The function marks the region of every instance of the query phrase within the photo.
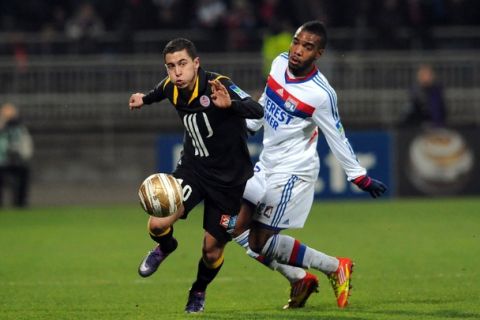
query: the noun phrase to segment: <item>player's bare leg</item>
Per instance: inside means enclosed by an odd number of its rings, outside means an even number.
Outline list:
[[[277,262],[307,269],[311,267],[316,269],[322,272],[328,276],[332,284],[337,301],[338,307],[343,308],[348,304],[348,300],[350,293],[350,284],[353,262],[347,258],[338,258],[327,255],[321,252],[309,247],[290,236],[277,234],[275,232],[253,225],[250,233],[249,244],[253,251],[257,252],[267,259],[276,260]]]
[[[159,244],[146,255],[139,266],[138,271],[139,275],[143,277],[147,277],[152,275],[166,258],[166,257],[176,249],[178,244],[176,239],[173,236],[173,224],[184,214],[184,208],[182,204],[177,212],[172,215],[165,217],[156,217],[150,216],[148,223],[149,236]]]
[[[226,244],[218,241],[209,232],[205,232],[203,248],[202,249],[202,257],[198,263],[197,278],[189,291],[187,303],[185,307],[185,312],[190,313],[198,313],[203,312],[205,307],[206,289],[209,284],[216,276],[222,267],[224,260],[224,248]]]
[[[318,292],[318,278],[314,275],[305,271],[304,269],[297,267],[281,264],[274,260],[269,260],[262,256],[254,254],[255,253],[248,248],[249,229],[248,229],[251,223],[251,217],[254,207],[251,203],[244,202],[238,216],[233,234],[233,240],[246,249],[250,256],[254,258],[271,269],[280,273],[289,281],[291,286],[289,299],[287,303],[283,308],[285,309],[298,308],[304,307],[307,300],[313,292]]]

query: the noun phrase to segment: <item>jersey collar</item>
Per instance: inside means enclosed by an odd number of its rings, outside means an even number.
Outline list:
[[[300,83],[305,82],[309,80],[315,76],[318,70],[316,66],[314,65],[312,69],[307,75],[302,77],[298,77],[290,76],[290,72],[288,71],[288,67],[286,68],[285,73],[285,82],[288,83]]]
[[[200,91],[202,93],[205,88],[205,80],[206,76],[205,71],[201,68],[199,68],[194,88],[190,97],[187,103],[188,104],[190,104],[194,99],[198,97]],[[178,87],[174,86],[173,91],[173,102],[176,106],[177,105],[179,93]]]

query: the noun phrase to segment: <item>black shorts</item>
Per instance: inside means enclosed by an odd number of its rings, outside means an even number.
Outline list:
[[[183,203],[185,208],[185,212],[181,219],[186,219],[190,211],[198,204],[204,200],[204,205],[203,228],[208,232],[216,239],[220,242],[225,243],[231,240],[231,236],[227,231],[228,222],[231,216],[235,216],[239,213],[244,190],[246,182],[240,185],[232,187],[223,187],[213,186],[193,173],[192,171],[183,167],[177,167],[177,169],[171,174],[180,181],[183,189],[184,197]]]

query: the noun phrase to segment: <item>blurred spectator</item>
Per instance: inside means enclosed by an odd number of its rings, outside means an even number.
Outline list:
[[[270,71],[271,64],[274,59],[281,53],[289,50],[289,47],[292,40],[292,29],[288,22],[284,21],[273,21],[269,28],[268,32],[264,37],[262,47],[263,69],[263,74],[266,79]]]
[[[210,42],[215,49],[214,51],[224,51],[226,47],[227,32],[226,31],[224,18],[227,16],[227,7],[224,1],[218,0],[198,0],[196,8],[194,26],[207,30]]]
[[[192,6],[188,3],[183,3],[186,1],[180,0],[152,0],[153,4],[156,8],[158,22],[155,28],[171,28],[169,29],[177,28],[181,29],[190,26],[184,22],[191,20],[191,13],[190,11]],[[180,20],[179,17],[184,17]]]
[[[222,23],[224,18],[227,13],[227,7],[223,1],[219,0],[199,0],[197,4],[197,9],[196,16],[199,26],[209,29],[213,29],[219,27]]]
[[[229,51],[245,51],[254,49],[254,37],[251,35],[255,34],[255,28],[257,27],[253,8],[247,0],[233,0],[231,9],[229,12],[225,21],[228,33],[228,42],[227,47]]]
[[[431,23],[433,23],[435,19],[434,16],[433,7],[429,7],[429,2],[421,0],[407,0],[407,9],[408,25],[410,28],[410,49],[432,49],[433,45],[431,35]]]
[[[29,54],[102,53],[108,50],[117,53],[130,53],[143,50],[135,44],[143,41],[150,44],[142,47],[155,52],[156,45],[150,45],[151,34],[143,37],[142,30],[158,31],[159,42],[167,41],[165,30],[179,29],[182,33],[192,31],[202,42],[202,50],[217,52],[228,50],[241,50],[260,51],[261,35],[272,23],[287,23],[295,26],[309,20],[319,20],[336,29],[332,34],[331,48],[364,50],[375,49],[395,50],[448,48],[455,49],[479,49],[478,34],[476,27],[480,25],[478,17],[480,1],[470,0],[365,0],[361,1],[343,0],[157,0],[62,0],[40,1],[36,0],[0,1],[0,28],[5,40],[0,40],[0,55],[11,53],[10,33],[27,33],[25,47]],[[434,30],[436,26],[449,27],[462,25],[463,29],[453,28],[444,34]],[[38,47],[36,40],[36,32],[42,41]]]
[[[0,206],[3,206],[3,192],[6,186],[11,186],[13,202],[14,207],[23,207],[27,206],[28,201],[27,197],[28,193],[30,169],[30,160],[33,154],[33,143],[28,130],[20,120],[17,109],[12,103],[5,103],[0,109]]]
[[[411,102],[410,108],[405,118],[404,125],[411,126],[416,126],[421,125],[429,127],[444,127],[446,124],[446,109],[443,88],[437,81],[431,65],[425,64],[419,67],[416,76],[416,83],[411,91],[410,104]]]
[[[42,26],[40,37],[42,39],[41,52],[43,54],[50,54],[67,53],[62,50],[64,46],[57,40],[65,35],[65,29],[67,18],[67,14],[64,8],[59,5],[57,5],[52,8],[51,12],[51,16],[49,20]]]
[[[377,45],[379,49],[386,49],[395,50],[404,48],[405,46],[401,39],[399,32],[406,22],[405,20],[404,9],[399,0],[381,0],[379,4],[374,8],[378,8],[378,12],[375,15],[377,21],[374,21],[377,31],[378,38]]]
[[[75,53],[94,53],[96,50],[96,43],[99,37],[103,35],[105,31],[103,21],[97,13],[94,6],[88,2],[82,3],[73,17],[67,21],[66,29],[66,33],[69,38],[75,41],[74,49]]]

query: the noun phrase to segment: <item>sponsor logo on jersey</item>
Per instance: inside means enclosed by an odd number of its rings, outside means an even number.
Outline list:
[[[238,95],[241,99],[245,99],[246,98],[251,96],[245,92],[244,91],[234,84],[232,84],[229,88]]]
[[[265,112],[264,116],[265,122],[269,124],[272,129],[277,130],[278,126],[283,123],[287,125],[293,120],[293,116],[289,114],[283,109],[277,105],[274,101],[267,97],[264,108]]]
[[[210,98],[208,96],[204,95],[202,95],[199,100],[201,105],[204,107],[208,107],[210,104]]]
[[[223,214],[220,219],[220,225],[226,229],[228,230],[229,229],[234,227],[236,220],[237,219],[233,219],[233,217],[227,214]]]

